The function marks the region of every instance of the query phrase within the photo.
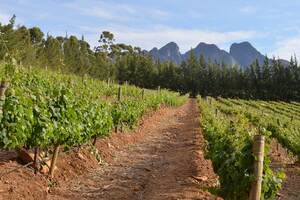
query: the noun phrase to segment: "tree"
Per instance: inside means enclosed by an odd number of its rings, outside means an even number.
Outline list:
[[[103,31],[101,35],[100,34],[100,39],[97,41],[101,44],[95,48],[95,51],[98,52],[102,52],[108,54],[110,54],[112,51],[112,47],[114,43],[115,39],[114,40],[114,35],[108,31]]]
[[[63,54],[61,46],[61,44],[58,39],[57,39],[52,36],[49,36],[48,34],[44,47],[44,60],[43,64],[50,67],[54,69],[61,69],[62,65]]]
[[[182,66],[184,67],[183,70],[184,77],[185,87],[186,90],[190,89],[191,93],[192,96],[196,96],[198,92],[197,81],[198,77],[197,76],[199,73],[199,65],[194,53],[194,51],[192,50],[189,55],[187,60],[186,65]]]
[[[41,44],[44,36],[43,32],[39,29],[41,28],[35,27],[28,29],[30,34],[31,42],[32,44],[36,44],[37,45]]]
[[[24,66],[34,66],[49,67],[81,75],[88,74],[93,77],[103,80],[111,79],[122,83],[127,81],[138,86],[150,88],[156,88],[159,86],[178,91],[182,93],[190,93],[192,97],[198,94],[205,95],[246,98],[256,98],[268,100],[300,100],[300,70],[296,57],[292,57],[288,66],[282,63],[280,59],[273,58],[271,61],[266,56],[262,67],[257,60],[248,67],[244,69],[237,65],[229,67],[223,62],[219,63],[211,60],[206,61],[203,55],[197,58],[192,50],[187,59],[183,61],[180,65],[170,62],[166,62],[154,61],[146,51],[142,51],[139,47],[135,47],[122,43],[115,43],[114,34],[108,31],[103,31],[100,36],[98,46],[91,50],[89,43],[83,37],[79,40],[74,36],[60,36],[54,37],[49,34],[44,39],[44,34],[39,27],[34,27],[28,28],[24,26],[15,26],[16,17],[14,15],[10,20],[8,24],[4,25],[0,23],[0,60],[5,61],[14,59],[20,64]]]
[[[66,69],[72,72],[76,73],[80,73],[81,71],[81,66],[77,64],[80,63],[80,44],[78,40],[75,36],[70,36],[70,38],[66,39],[64,43],[63,42],[64,57],[64,61]]]

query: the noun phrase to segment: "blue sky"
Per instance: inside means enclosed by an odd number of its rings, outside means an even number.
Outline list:
[[[17,24],[25,25],[29,27],[38,26],[45,32],[54,35],[65,35],[66,31],[79,37],[84,36],[92,46],[96,45],[100,34],[104,30],[112,31],[115,35],[117,41],[141,47],[148,50],[155,46],[160,47],[168,42],[173,41],[179,45],[180,51],[184,52],[195,46],[200,42],[215,43],[221,48],[227,50],[233,42],[249,41],[260,51],[264,54],[273,55],[288,59],[294,54],[300,56],[300,17],[299,13],[300,7],[300,1],[292,0],[226,0],[212,0],[208,1],[196,0],[108,0],[104,1],[98,0],[0,0],[0,21],[5,24],[14,13],[17,17]]]

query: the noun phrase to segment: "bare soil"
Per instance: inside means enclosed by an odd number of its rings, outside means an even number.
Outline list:
[[[206,189],[218,186],[218,178],[213,171],[211,162],[205,159],[203,154],[204,140],[199,127],[199,112],[195,100],[190,100],[180,108],[162,108],[155,113],[151,113],[142,119],[136,131],[125,133],[113,133],[110,137],[98,140],[96,146],[104,163],[100,166],[95,158],[87,148],[60,154],[54,180],[49,180],[45,175],[39,174],[35,175],[30,168],[20,168],[12,173],[0,177],[0,199],[99,199],[222,199],[209,193]],[[0,173],[21,165],[13,158],[14,151],[7,155],[0,156]]]
[[[295,156],[284,148],[274,139],[271,141],[270,150],[271,166],[275,171],[282,170],[286,173],[286,177],[283,183],[283,187],[282,188],[277,196],[276,200],[300,200],[300,164],[297,157]]]
[[[214,187],[218,184],[217,177],[214,173],[210,161],[204,159],[202,150],[204,146],[204,141],[199,128],[198,112],[196,102],[192,100],[181,108],[175,109],[167,113],[161,120],[147,124],[142,131],[146,135],[142,140],[119,151],[115,154],[113,159],[107,166],[99,168],[85,175],[80,177],[64,187],[57,188],[49,199],[128,199],[132,200],[139,199],[216,199],[217,197],[204,190],[209,187]]]

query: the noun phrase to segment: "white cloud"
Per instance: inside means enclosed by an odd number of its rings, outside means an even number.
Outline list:
[[[159,18],[162,17],[169,17],[170,15],[171,14],[166,11],[161,10],[157,9],[152,9],[151,11],[150,9],[150,13],[148,10],[148,13]]]
[[[297,35],[297,36],[279,41],[276,44],[277,48],[272,52],[269,54],[276,57],[278,57],[289,60],[292,55],[300,56],[300,35]]]
[[[254,31],[243,31],[221,32],[210,31],[193,29],[181,29],[162,26],[156,26],[152,28],[147,28],[142,30],[119,26],[112,26],[110,27],[101,27],[97,28],[81,27],[80,28],[90,41],[92,45],[96,45],[95,41],[96,42],[100,34],[104,30],[110,31],[115,34],[116,41],[141,47],[144,49],[150,50],[151,48],[156,47],[160,48],[167,43],[172,41],[176,42],[179,46],[182,53],[194,47],[200,42],[213,43],[219,46],[223,46],[230,42],[234,42],[259,37],[258,33]]]
[[[0,23],[5,24],[7,24],[12,16],[9,15],[5,13],[0,10]]]
[[[258,8],[254,6],[245,6],[240,8],[240,12],[246,14],[253,14],[257,12],[258,10]]]
[[[120,18],[109,11],[107,10],[101,9],[94,7],[96,8],[93,8],[89,10],[82,10],[84,14],[89,15],[103,19],[114,20],[118,19],[119,20],[121,21],[125,19],[124,18]],[[127,17],[126,18],[127,20]]]
[[[163,10],[151,8],[147,8],[135,5],[115,3],[107,1],[108,2],[102,1],[91,1],[87,4],[84,0],[78,0],[71,3],[65,3],[64,6],[68,8],[76,11],[83,15],[90,16],[106,20],[123,22],[126,21],[134,21],[142,19],[153,18],[157,19],[161,18],[163,19],[167,18],[170,14]]]

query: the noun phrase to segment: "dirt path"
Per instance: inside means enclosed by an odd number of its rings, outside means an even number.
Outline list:
[[[280,190],[278,195],[275,200],[299,200],[300,198],[300,165],[299,160],[297,163],[297,157],[292,155],[288,153],[286,149],[281,146],[274,138],[271,142],[270,154],[271,162],[271,166],[275,171],[280,170],[284,170],[286,177],[283,183],[282,189]]]
[[[279,193],[279,198],[278,196],[277,200],[299,200],[300,198],[300,163],[298,162],[299,163],[289,164],[282,166],[284,169],[286,175],[286,179],[284,181],[282,189]]]
[[[49,199],[123,199],[137,200],[140,199],[211,199],[221,199],[205,191],[206,188],[216,186],[218,183],[217,177],[213,171],[211,162],[204,159],[202,150],[204,146],[204,141],[199,128],[198,112],[197,105],[195,100],[190,100],[187,104],[166,114],[161,121],[146,125],[142,131],[148,131],[144,139],[115,153],[113,161],[107,165],[80,177],[63,187],[57,188],[49,197]]]

